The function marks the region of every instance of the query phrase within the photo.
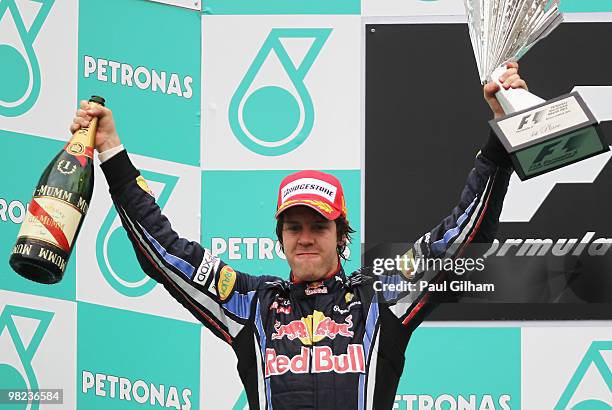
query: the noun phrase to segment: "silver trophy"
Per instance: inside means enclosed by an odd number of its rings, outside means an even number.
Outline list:
[[[506,71],[506,62],[517,61],[540,40],[552,32],[564,20],[558,8],[560,0],[464,0],[467,16],[469,31],[482,84],[493,80],[501,86],[496,96],[506,114],[503,118],[491,121],[491,126],[510,155],[517,174],[523,180],[554,170],[609,150],[595,118],[579,94],[575,92],[547,101],[523,89],[504,89],[499,82],[499,77]]]

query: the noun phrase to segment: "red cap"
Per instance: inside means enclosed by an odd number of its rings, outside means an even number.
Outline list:
[[[335,176],[318,171],[314,171],[308,170],[295,173],[284,178],[279,187],[276,218],[284,211],[289,208],[300,205],[309,207],[315,210],[329,220],[334,220],[341,216],[346,218],[347,214],[343,190],[340,182]]]

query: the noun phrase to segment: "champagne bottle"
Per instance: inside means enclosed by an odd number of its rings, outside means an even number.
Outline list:
[[[65,146],[52,160],[42,174],[34,191],[9,261],[12,268],[21,275],[36,282],[50,284],[59,282],[62,278],[75,242],[88,209],[93,191],[94,176],[93,161],[94,145],[98,119],[93,117],[88,127],[79,129]],[[102,97],[92,96],[88,103],[104,105],[105,101]]]

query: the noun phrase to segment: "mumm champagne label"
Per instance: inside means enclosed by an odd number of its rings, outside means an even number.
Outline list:
[[[32,241],[27,242],[27,237],[19,237],[15,246],[14,247],[12,254],[19,254],[25,257],[36,260],[37,259],[43,259],[55,265],[61,272],[65,271],[69,254],[47,243]]]
[[[60,188],[42,184],[37,186],[20,229],[13,253],[17,253],[30,257],[44,259],[54,264],[63,272],[66,267],[66,261],[70,252],[81,218],[86,214],[89,205],[87,201],[76,193],[66,191]],[[37,242],[27,242],[32,238]]]
[[[52,244],[69,253],[80,221],[88,208],[88,203],[77,194],[69,192],[59,188],[42,185],[36,188],[35,194],[27,210],[24,222],[17,237],[28,237]]]

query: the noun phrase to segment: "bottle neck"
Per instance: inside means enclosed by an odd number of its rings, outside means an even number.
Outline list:
[[[95,135],[97,127],[97,118],[93,118],[90,122],[89,127],[83,127],[74,133],[71,139],[71,142],[76,141],[80,142],[86,146],[90,147],[94,147]]]
[[[75,132],[65,148],[66,152],[78,158],[82,164],[85,160],[85,156],[93,160],[93,156],[95,140],[95,136],[97,131],[98,118],[94,117],[90,122],[88,127],[84,127]],[[90,102],[91,105],[96,103]]]

